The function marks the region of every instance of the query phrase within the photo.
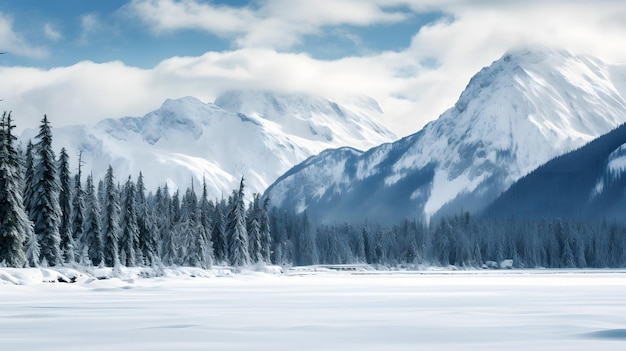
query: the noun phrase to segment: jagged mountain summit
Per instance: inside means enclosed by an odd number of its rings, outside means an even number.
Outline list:
[[[294,208],[322,221],[361,220],[366,219],[393,222],[406,217],[428,219],[435,215],[462,211],[480,211],[514,182],[550,159],[581,146],[626,121],[626,67],[608,64],[594,58],[574,55],[562,50],[512,50],[473,76],[455,105],[417,133],[390,144],[385,144],[365,152],[349,149],[326,151],[293,168],[270,187],[266,193],[278,208]]]
[[[102,176],[111,163],[120,182],[130,174],[134,179],[142,171],[149,191],[167,183],[170,189],[185,188],[193,182],[198,190],[205,178],[211,197],[229,196],[243,175],[246,179],[247,193],[261,193],[280,175],[299,162],[325,149],[348,145],[360,148],[366,148],[395,139],[395,135],[376,120],[382,118],[382,111],[376,102],[365,98],[359,109],[354,109],[321,97],[299,94],[263,92],[237,92],[231,91],[217,98],[215,103],[204,103],[194,97],[166,100],[160,108],[140,118],[132,117],[104,120],[94,125],[83,125],[53,129],[55,150],[65,146],[76,168],[78,151],[83,150],[84,171],[92,171],[96,180]],[[34,137],[35,130],[26,130],[22,137],[23,142]]]

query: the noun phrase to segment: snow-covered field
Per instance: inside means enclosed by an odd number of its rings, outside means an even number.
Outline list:
[[[323,269],[288,271],[284,274],[249,272],[230,274],[224,270],[209,272],[190,270],[166,271],[165,277],[141,278],[135,273],[122,272],[121,277],[101,280],[79,275],[70,270],[62,271],[66,278],[77,277],[76,283],[40,283],[55,277],[55,271],[0,269],[0,350],[460,350],[626,350],[626,271],[553,271],[547,270],[513,271],[337,272]]]

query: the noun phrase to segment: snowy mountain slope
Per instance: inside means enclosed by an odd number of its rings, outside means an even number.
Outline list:
[[[95,125],[53,129],[55,149],[67,148],[75,169],[79,150],[83,150],[83,159],[86,171],[92,171],[97,180],[101,178],[111,163],[119,182],[129,175],[135,179],[141,170],[144,174],[147,188],[152,191],[168,182],[170,188],[187,187],[193,181],[198,188],[205,177],[211,197],[228,196],[243,175],[246,179],[248,194],[263,192],[270,183],[295,164],[322,150],[347,145],[364,148],[394,139],[394,135],[375,120],[382,114],[376,103],[369,116],[320,97],[263,92],[255,95],[245,95],[231,92],[216,99],[232,111],[226,110],[212,103],[204,103],[192,97],[165,101],[160,108],[140,118],[130,117],[104,120]],[[247,115],[235,110],[233,105],[264,107],[269,100],[282,108],[268,116],[263,109],[246,108]],[[24,131],[22,141],[35,137],[36,130]],[[307,116],[304,129],[301,116]],[[263,97],[257,101],[243,100]]]
[[[516,180],[552,158],[578,147],[626,122],[626,79],[624,66],[613,66],[593,58],[573,55],[564,51],[541,49],[511,51],[479,72],[473,77],[455,105],[418,133],[391,144],[383,145],[360,155],[343,158],[326,153],[290,171],[268,189],[267,193],[277,207],[306,209],[310,215],[326,221],[369,219],[391,221],[406,217],[429,218],[437,213],[480,210]],[[311,186],[316,179],[333,179],[325,184],[326,190]],[[324,165],[332,158],[333,168]],[[343,172],[336,171],[343,166]]]
[[[216,99],[215,104],[226,111],[243,114],[253,118],[267,120],[277,124],[282,132],[292,136],[336,146],[350,146],[360,149],[366,149],[382,142],[393,140],[395,136],[373,118],[381,119],[383,111],[375,100],[367,97],[354,98],[350,105],[344,104],[340,105],[326,98],[294,93],[281,93],[262,91],[246,91],[238,90],[223,93]]]
[[[498,217],[514,215],[519,218],[547,218],[602,219],[623,221],[626,208],[626,123],[580,148],[549,161],[515,183],[486,208],[484,215],[488,217]]]

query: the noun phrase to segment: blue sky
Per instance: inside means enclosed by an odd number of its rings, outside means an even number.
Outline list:
[[[626,62],[626,47],[619,45],[626,36],[626,3],[617,0],[591,1],[530,0],[521,2],[492,0],[264,0],[242,1],[178,0],[5,0],[0,3],[0,49],[9,53],[0,57],[0,96],[4,99],[2,108],[12,110],[25,127],[32,127],[46,112],[57,125],[94,122],[105,117],[140,116],[159,107],[164,99],[191,95],[209,103],[224,89],[265,89],[320,94],[337,100],[354,95],[368,95],[377,99],[385,111],[385,123],[401,136],[414,132],[453,104],[471,76],[512,47],[540,45],[556,47],[595,56],[610,62]]]
[[[144,68],[149,68],[172,56],[197,56],[209,51],[224,51],[234,49],[238,47],[231,36],[195,28],[183,28],[162,33],[155,33],[132,11],[132,4],[126,0],[74,0],[52,1],[30,0],[8,0],[0,6],[0,10],[12,21],[14,31],[39,51],[29,54],[16,52],[4,58],[3,65],[22,65],[46,68],[71,65],[81,61],[105,62],[119,60],[128,65]],[[304,33],[294,45],[280,49],[284,52],[304,52],[317,59],[328,60],[357,55],[363,55],[390,50],[399,51],[409,46],[413,35],[423,26],[441,19],[445,14],[435,11],[427,11],[420,13],[410,12],[407,7],[397,6],[390,9],[405,13],[406,17],[398,21],[363,25],[347,23],[329,26],[313,33]],[[207,5],[259,9],[259,3],[244,1],[198,1]]]

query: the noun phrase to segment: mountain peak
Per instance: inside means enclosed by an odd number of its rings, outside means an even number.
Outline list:
[[[205,103],[194,97],[190,96],[187,96],[175,99],[166,99],[163,103],[158,111],[167,111],[171,113],[191,118],[195,116],[204,115],[212,112],[221,111],[221,109],[212,103]]]
[[[346,104],[338,103],[327,98],[312,94],[273,91],[265,90],[231,90],[223,93],[216,98],[215,105],[224,110],[233,113],[239,113],[255,118],[266,120],[279,125],[282,131],[300,138],[328,143],[328,147],[341,146],[351,146],[362,149],[371,147],[373,143],[380,143],[395,139],[395,135],[377,120],[383,113],[375,99],[370,98],[352,99]],[[339,124],[332,121],[341,121]]]
[[[153,190],[167,181],[171,189],[188,186],[193,178],[195,182],[206,182],[209,191],[214,198],[228,193],[237,186],[242,175],[246,177],[248,194],[259,193],[265,190],[269,184],[295,164],[324,149],[349,145],[360,148],[368,148],[393,139],[373,120],[377,113],[358,115],[338,103],[335,110],[344,111],[342,116],[333,109],[312,109],[318,101],[330,101],[320,97],[311,98],[305,95],[274,94],[264,93],[259,95],[238,95],[242,105],[261,106],[272,99],[278,100],[283,113],[274,116],[274,121],[266,119],[253,109],[248,116],[236,110],[228,112],[212,103],[205,103],[192,96],[165,100],[160,107],[142,117],[127,117],[120,119],[107,119],[87,128],[80,126],[55,129],[55,148],[65,147],[72,156],[84,150],[82,160],[96,178],[102,177],[110,163],[119,177],[135,176],[141,171],[146,177],[146,189]],[[23,135],[24,141],[36,135],[36,130],[26,130]]]
[[[282,179],[280,184],[275,184],[270,195],[277,206],[290,206],[286,198],[273,195],[287,193],[287,189],[304,203],[299,207],[307,208],[310,214],[326,218],[339,214],[353,219],[364,216],[381,219],[377,212],[382,208],[393,209],[389,216],[421,216],[427,218],[444,212],[477,211],[518,179],[554,157],[574,149],[626,122],[626,101],[619,88],[626,86],[626,75],[615,74],[615,67],[594,58],[546,48],[511,50],[472,77],[456,104],[418,133],[389,145],[383,145],[353,159],[337,160],[327,168],[324,159],[307,164],[305,169]],[[310,186],[317,179],[335,179],[322,190]],[[334,165],[341,165],[345,170],[339,173]],[[306,194],[302,188],[318,191]]]
[[[506,62],[531,63],[537,63],[552,59],[566,59],[574,57],[572,53],[564,49],[554,48],[543,46],[537,46],[533,47],[522,47],[512,48],[506,51],[504,55],[499,60]]]

